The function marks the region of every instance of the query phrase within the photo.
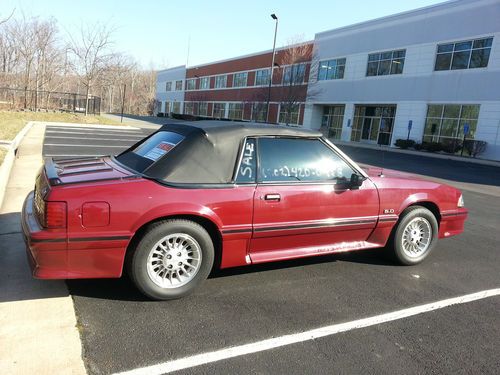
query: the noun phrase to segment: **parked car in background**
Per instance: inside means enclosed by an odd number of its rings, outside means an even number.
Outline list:
[[[28,257],[34,276],[42,279],[119,278],[126,269],[139,291],[154,299],[172,299],[187,295],[206,279],[213,267],[224,268],[304,257],[375,248],[388,248],[400,264],[407,265],[417,264],[427,257],[436,246],[438,239],[462,233],[467,214],[460,191],[447,185],[419,179],[404,173],[372,167],[361,168],[318,132],[302,129],[241,123],[201,125],[193,124],[168,124],[116,157],[106,157],[56,160],[48,159],[38,175],[34,191],[28,195],[23,207],[22,222]]]

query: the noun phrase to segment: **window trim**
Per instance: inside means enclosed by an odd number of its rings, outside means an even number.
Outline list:
[[[345,72],[347,65],[347,57],[332,57],[334,58],[329,58],[323,59],[318,62],[318,66],[317,70],[316,81],[320,82],[321,81],[330,81],[341,80],[345,78]],[[321,67],[321,64],[326,62],[328,63],[334,60],[336,61],[341,60],[345,60],[344,65],[343,63],[344,69],[344,70],[342,78],[335,78],[329,79],[327,78],[323,79],[319,79]],[[337,63],[336,67],[340,66]],[[326,74],[325,77],[327,76]]]
[[[470,69],[487,69],[489,65],[489,61],[491,56],[491,51],[493,47],[494,35],[486,35],[488,36],[475,37],[471,39],[457,40],[448,41],[437,43],[435,47],[435,54],[433,72],[447,72],[451,71],[456,70],[466,71]],[[488,59],[488,63],[485,67],[481,67],[469,68],[472,57],[472,52],[475,50],[484,50],[490,48],[490,53]],[[470,51],[467,67],[458,69],[452,69],[453,60],[453,56],[455,52],[462,52],[465,51]],[[451,54],[450,64],[448,69],[443,69],[437,70],[436,66],[438,55],[443,55],[446,54]],[[474,48],[474,42],[478,40],[488,39],[492,38],[492,43],[490,47]],[[467,50],[463,50],[455,51],[455,45],[459,43],[465,43],[468,42],[472,42],[471,48]],[[449,52],[438,52],[439,47],[445,45],[449,45],[453,45],[453,49]]]
[[[290,64],[282,66],[281,81],[279,85],[278,86],[280,85],[284,87],[289,86],[298,86],[307,84],[306,77],[306,72],[307,62],[300,62],[298,63]],[[292,81],[292,75],[294,67],[298,70],[300,66],[304,66],[304,73],[301,81],[293,82]],[[290,74],[290,82],[285,83],[285,73],[287,69],[290,69],[291,73]],[[310,71],[309,74],[310,76]]]
[[[199,89],[197,90],[209,90],[210,88],[210,76],[203,76],[199,78],[200,81],[199,85]],[[202,87],[202,83],[205,79],[207,83],[207,87],[206,88]]]
[[[365,75],[365,78],[395,76],[404,75],[404,63],[406,60],[406,56],[407,48],[394,48],[396,49],[370,52],[367,55]],[[391,73],[392,69],[392,64],[395,59],[403,59],[403,65],[401,73]],[[389,72],[388,74],[378,74],[379,67],[381,61],[390,61]],[[377,69],[377,74],[373,75],[368,75],[368,70],[369,64],[374,62],[378,62]],[[404,57],[396,58],[393,57],[395,51],[404,51]],[[385,53],[391,53],[391,58],[381,60],[380,56]],[[374,55],[379,54],[379,58],[376,60],[370,61],[370,55]]]
[[[185,91],[193,91],[197,90],[196,87],[196,78],[190,78],[186,79],[186,86]],[[189,83],[190,83],[193,82],[194,88],[189,88]]]
[[[252,86],[260,87],[264,87],[269,85],[269,81],[271,76],[270,71],[272,70],[269,68],[263,68],[255,70],[254,79],[254,85]],[[264,84],[257,84],[257,73],[260,71],[267,71],[267,80],[268,82]]]
[[[297,119],[297,123],[289,122],[288,125],[297,126],[304,126],[302,125],[300,123],[301,108],[302,104],[306,105],[304,104],[306,103],[300,102],[295,104],[298,106]],[[284,122],[280,122],[279,120],[280,120],[281,109],[283,105],[282,103],[279,103],[277,121],[277,123],[281,125],[285,125],[288,123]]]
[[[228,88],[228,82],[227,78],[228,74],[226,73],[224,74],[219,74],[214,76],[214,89],[224,89]],[[220,77],[225,77],[225,83],[223,87],[218,87],[217,84],[217,78]]]
[[[239,72],[233,73],[233,78],[232,87],[239,88],[243,88],[248,87],[248,72],[246,71],[242,71],[244,72]],[[244,75],[245,77],[244,81],[244,85],[241,85],[235,86],[236,78],[237,75]]]

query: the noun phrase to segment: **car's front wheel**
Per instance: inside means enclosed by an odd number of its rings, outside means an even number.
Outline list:
[[[139,290],[148,297],[160,300],[174,299],[184,297],[193,291],[200,283],[206,279],[211,270],[214,259],[214,247],[210,235],[202,226],[194,222],[186,220],[165,220],[151,225],[138,243],[130,258],[129,267],[129,275]]]
[[[426,208],[419,206],[412,206],[404,211],[398,223],[389,247],[398,262],[404,265],[414,265],[419,263],[427,257],[436,245],[438,234],[438,223],[433,213]]]

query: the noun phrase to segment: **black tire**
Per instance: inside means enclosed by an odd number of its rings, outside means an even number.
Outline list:
[[[438,237],[438,223],[436,218],[432,212],[421,206],[411,206],[403,212],[388,244],[388,249],[393,258],[400,264],[405,265],[415,265],[423,261],[432,251],[436,245]],[[427,248],[421,254],[410,256],[403,246],[403,237],[405,229],[409,223],[418,218],[425,219],[430,225],[432,233],[429,234],[430,242]]]
[[[173,219],[155,223],[149,226],[144,234],[132,249],[127,263],[129,276],[138,289],[145,295],[150,298],[158,300],[168,300],[180,298],[189,294],[207,278],[212,268],[214,260],[214,246],[210,236],[206,230],[200,225],[189,220]],[[196,241],[201,250],[201,263],[196,274],[184,285],[177,287],[162,287],[153,281],[149,274],[147,265],[149,256],[156,244],[166,236],[178,233],[188,235]]]

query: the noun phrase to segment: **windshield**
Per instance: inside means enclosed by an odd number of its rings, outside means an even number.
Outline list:
[[[185,138],[183,136],[177,133],[166,131],[159,131],[143,141],[139,144],[130,148],[116,157],[119,162],[136,171],[142,173],[149,167],[163,157]]]

